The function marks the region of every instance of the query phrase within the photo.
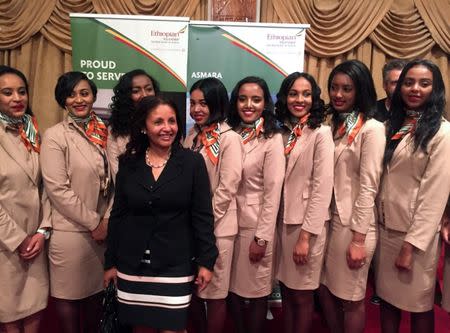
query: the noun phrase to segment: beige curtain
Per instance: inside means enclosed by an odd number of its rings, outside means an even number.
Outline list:
[[[308,23],[312,26],[307,33],[305,63],[305,70],[314,75],[324,91],[323,96],[327,100],[326,83],[330,71],[337,64],[347,59],[359,59],[368,65],[373,75],[379,97],[385,97],[381,86],[381,69],[385,62],[392,58],[405,58],[424,57],[437,63],[442,71],[447,87],[447,97],[450,102],[450,89],[448,85],[450,74],[450,30],[449,26],[450,8],[450,0],[261,0],[261,22]],[[197,20],[207,19],[207,0],[4,0],[0,0],[0,64],[7,64],[18,68],[23,71],[30,81],[31,106],[38,118],[41,128],[45,129],[61,120],[63,116],[54,100],[53,91],[55,83],[59,75],[71,69],[71,49],[69,13],[101,13],[179,16],[187,16]]]

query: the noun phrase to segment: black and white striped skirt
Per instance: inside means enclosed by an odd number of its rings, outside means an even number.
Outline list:
[[[146,275],[131,275],[123,273],[119,271],[117,277],[117,288],[119,321],[124,324],[135,326],[141,326],[169,330],[182,330],[186,328],[187,323],[188,309],[192,295],[193,275],[185,276],[174,276],[173,272],[165,272],[157,275],[150,276]]]

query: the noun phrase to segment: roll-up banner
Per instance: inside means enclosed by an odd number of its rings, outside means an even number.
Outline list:
[[[144,69],[159,82],[161,91],[168,97],[173,99],[182,111],[186,106],[186,92],[195,81],[208,77],[215,77],[223,81],[229,93],[237,82],[244,77],[250,75],[260,76],[266,80],[274,97],[281,82],[290,72],[303,70],[305,37],[309,24],[299,24],[245,23],[233,22],[191,21],[186,17],[85,14],[70,14],[72,39],[72,61],[73,69],[86,73],[96,84],[99,90],[95,107],[96,111],[106,119],[109,115],[109,106],[113,94],[112,89],[122,74],[137,68]],[[187,113],[186,119],[188,128],[193,124]]]
[[[174,100],[182,112],[184,117],[186,86],[186,79],[188,48],[188,29],[189,17],[179,17],[85,14],[70,14],[72,41],[72,60],[73,70],[83,72],[96,83],[99,90],[95,106],[96,112],[105,117],[109,115],[109,106],[113,93],[112,89],[116,84],[121,75],[131,70],[139,68],[146,71],[157,80],[164,95]]]
[[[249,75],[258,76],[266,80],[273,97],[275,96],[283,79],[289,74],[295,71],[302,71],[304,62],[304,50],[306,31],[311,25],[305,24],[283,24],[261,23],[231,22],[190,21],[189,36],[188,69],[188,87],[198,80],[207,77],[215,77],[221,80],[227,88],[229,94],[239,80]],[[192,120],[187,116],[187,127],[192,126]]]

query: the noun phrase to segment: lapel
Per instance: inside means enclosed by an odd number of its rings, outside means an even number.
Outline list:
[[[336,166],[339,159],[345,149],[348,145],[348,136],[346,133],[342,138],[338,139],[337,145],[335,142],[336,147],[335,145],[334,161],[334,165]]]
[[[407,133],[404,138],[400,141],[392,155],[391,163],[390,164],[398,157],[401,152],[407,148],[410,144],[414,144],[413,139],[410,133]]]
[[[302,134],[298,139],[295,145],[290,154],[286,170],[286,178],[287,178],[293,169],[297,162],[303,154],[305,150],[304,148],[308,141],[312,136],[313,130],[312,130],[306,125],[305,125],[302,130]]]
[[[29,161],[25,160],[25,155],[20,153],[17,146],[7,137],[4,126],[0,126],[0,144],[3,148],[8,154],[22,169],[27,175],[33,183],[33,184],[37,185],[37,181],[36,172],[33,172],[32,164],[32,156],[29,156]],[[37,167],[35,171],[37,171]]]
[[[260,138],[260,137],[264,135],[262,134],[258,137],[254,138],[245,144],[242,146],[244,146],[244,150],[246,155],[250,153],[252,151],[258,146]]]
[[[71,120],[68,120],[66,127],[68,134],[67,136],[69,139],[84,158],[89,166],[90,166],[94,173],[98,175],[98,169],[93,157],[91,153],[92,145],[94,145],[81,131]],[[97,147],[94,148],[98,149]]]
[[[174,179],[179,176],[182,172],[183,166],[183,162],[184,158],[180,152],[175,152],[177,153],[173,154],[167,163],[157,181],[153,183],[151,175],[151,169],[147,165],[145,161],[145,154],[139,158],[137,162],[136,174],[136,180],[138,184],[139,184],[149,191],[153,192],[158,190],[158,189]]]

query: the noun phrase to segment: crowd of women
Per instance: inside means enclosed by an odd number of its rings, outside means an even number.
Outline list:
[[[282,83],[274,103],[264,78],[249,76],[238,82],[229,96],[223,84],[213,77],[197,81],[190,89],[190,115],[196,123],[183,138],[180,111],[172,101],[164,98],[155,79],[139,68],[123,75],[114,89],[109,127],[92,111],[98,88],[81,72],[67,72],[59,78],[55,88],[55,99],[68,116],[41,135],[29,104],[29,88],[25,76],[17,69],[0,65],[0,274],[4,282],[0,296],[0,327],[6,332],[37,333],[49,295],[53,299],[62,333],[97,332],[102,309],[102,289],[112,281],[117,287],[119,322],[137,332],[184,332],[189,319],[197,332],[222,332],[228,311],[238,332],[264,332],[268,298],[275,280],[279,281],[282,297],[282,316],[285,333],[311,332],[316,291],[324,317],[332,332],[364,332],[365,323],[365,299],[369,268],[373,264],[377,294],[381,297],[380,322],[383,333],[398,332],[402,310],[411,312],[412,332],[433,332],[434,324],[435,280],[442,239],[450,245],[450,170],[446,154],[450,152],[450,125],[445,119],[445,87],[439,68],[427,59],[408,62],[400,75],[391,100],[389,119],[383,123],[375,120],[376,94],[370,71],[363,63],[352,59],[335,66],[328,79],[329,106],[324,104],[317,82],[307,73],[292,72]],[[450,247],[446,250],[443,307],[450,312]]]

